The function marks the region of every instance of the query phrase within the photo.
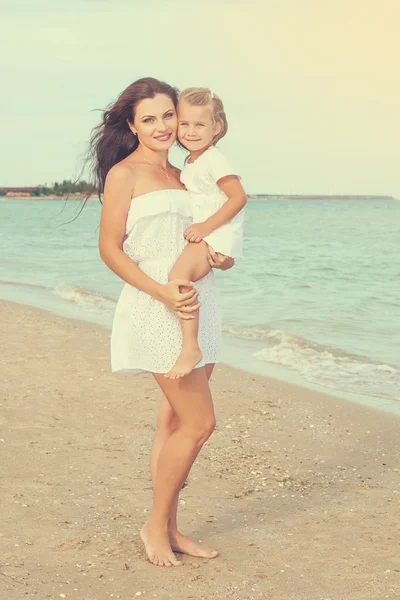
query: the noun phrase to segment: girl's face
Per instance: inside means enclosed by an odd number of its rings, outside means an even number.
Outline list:
[[[178,106],[178,138],[182,145],[191,152],[200,151],[210,146],[214,138],[221,130],[221,123],[215,123],[212,117],[212,110],[211,106],[194,106],[186,102],[181,102]]]
[[[174,143],[176,139],[177,129],[177,115],[175,107],[172,100],[166,94],[158,94],[153,98],[148,98],[141,101],[137,104],[133,123],[128,123],[131,130],[138,135],[139,142],[148,148],[155,151],[168,150]]]

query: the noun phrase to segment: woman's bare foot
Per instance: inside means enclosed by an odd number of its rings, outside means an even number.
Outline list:
[[[183,563],[177,560],[172,551],[168,536],[169,534],[158,531],[154,531],[148,523],[147,521],[140,531],[140,536],[144,544],[147,556],[150,562],[156,566],[164,567],[181,566]]]
[[[218,552],[213,549],[205,547],[198,543],[185,536],[178,531],[173,533],[169,532],[169,538],[171,547],[174,551],[183,553],[191,556],[205,558],[210,559],[214,558],[218,556]]]
[[[165,374],[165,377],[171,379],[176,379],[181,378],[190,373],[197,364],[201,361],[202,357],[202,353],[198,346],[193,348],[182,348],[181,352],[174,366],[169,372]]]

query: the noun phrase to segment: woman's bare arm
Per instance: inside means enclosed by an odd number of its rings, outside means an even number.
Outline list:
[[[118,164],[111,169],[106,179],[100,225],[99,246],[100,257],[103,261],[116,275],[129,284],[150,295],[154,298],[162,302],[171,310],[175,311],[192,303],[198,292],[193,289],[188,292],[180,294],[179,285],[192,286],[192,282],[176,280],[167,284],[161,284],[155,281],[141,270],[122,249],[127,217],[131,202],[132,190],[134,186],[134,178],[131,168],[122,164]],[[187,307],[186,312],[191,312],[198,309],[198,305]]]

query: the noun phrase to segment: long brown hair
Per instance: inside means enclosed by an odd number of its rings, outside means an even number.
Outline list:
[[[118,97],[116,101],[103,112],[102,122],[92,130],[86,162],[90,164],[92,173],[93,193],[97,192],[100,200],[103,192],[106,176],[111,168],[130,154],[137,148],[139,142],[130,129],[127,122],[133,123],[135,116],[135,108],[140,101],[149,98],[153,98],[157,94],[165,94],[170,98],[176,108],[178,93],[177,89],[164,82],[151,77],[146,77],[136,81],[126,88]]]

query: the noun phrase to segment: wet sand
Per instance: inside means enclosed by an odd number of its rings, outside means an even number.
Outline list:
[[[109,361],[109,332],[98,326],[57,317],[44,311],[7,302],[0,302],[2,330],[1,459],[0,598],[5,600],[61,598],[87,600],[150,598],[178,600],[196,599],[315,600],[398,600],[400,596],[400,547],[399,542],[400,472],[399,417],[295,386],[218,365],[212,380],[218,427],[198,458],[180,500],[180,521],[183,532],[219,549],[220,557],[210,561],[183,556],[184,567],[162,570],[147,562],[138,534],[150,505],[151,493],[148,460],[159,394],[152,376],[111,375]]]

